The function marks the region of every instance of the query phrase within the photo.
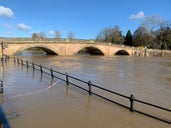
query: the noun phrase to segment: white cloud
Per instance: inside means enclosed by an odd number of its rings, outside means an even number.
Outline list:
[[[31,29],[31,26],[26,25],[22,23],[20,23],[19,25],[18,23],[18,28],[19,30],[28,31]]]
[[[144,13],[145,12],[141,11],[136,14],[133,14],[128,18],[132,20],[137,19],[141,19],[145,17]]]
[[[13,17],[14,13],[13,12],[10,8],[7,8],[3,6],[0,6],[0,17],[7,17],[8,18]]]

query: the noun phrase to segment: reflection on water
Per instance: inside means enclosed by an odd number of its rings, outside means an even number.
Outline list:
[[[52,88],[44,92],[12,99],[9,97],[23,93],[27,93],[40,90],[48,87],[51,83],[50,79],[44,76],[42,78],[38,72],[30,72],[30,68],[28,71],[20,66],[13,67],[13,63],[10,63],[1,75],[7,76],[5,81],[8,86],[14,86],[14,88],[6,88],[6,94],[7,96],[15,106],[15,111],[16,111],[23,116],[11,121],[14,127],[39,127],[43,128],[48,127],[62,127],[85,128],[89,127],[92,128],[96,127],[100,128],[124,127],[136,128],[153,127],[157,128],[164,127],[169,127],[168,125],[138,114],[132,114],[128,111],[118,106],[103,101],[97,98],[91,97],[84,93],[73,89],[69,86],[65,87],[64,83],[61,82]],[[135,97],[149,102],[169,108],[171,108],[171,104],[170,100],[171,94],[171,58],[158,58],[150,57],[144,58],[140,57],[120,56],[109,57],[97,56],[78,56],[74,57],[48,56],[30,56],[21,58],[50,67],[58,71],[64,72],[87,81],[91,80],[92,83],[97,84],[105,88],[116,91],[126,95],[134,94]],[[166,116],[171,118],[171,114]]]
[[[38,48],[29,48],[31,49],[27,49],[17,53],[16,56],[28,56],[26,57],[35,56],[40,56],[47,55],[45,54],[47,53],[42,50]]]

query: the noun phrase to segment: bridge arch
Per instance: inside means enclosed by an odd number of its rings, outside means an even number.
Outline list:
[[[97,55],[104,56],[105,55],[100,48],[93,46],[85,46],[80,48],[73,54],[75,55],[84,54],[93,55]]]
[[[130,55],[128,51],[126,50],[119,50],[113,55]]]
[[[46,54],[53,55],[58,55],[58,52],[57,54],[56,50],[53,49],[53,48],[42,45],[30,45],[22,47],[17,50],[16,51],[14,54],[15,55],[20,52],[28,49],[35,48],[40,49],[46,53]]]

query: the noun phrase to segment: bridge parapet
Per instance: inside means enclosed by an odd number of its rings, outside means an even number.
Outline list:
[[[26,38],[22,39],[23,38],[19,39],[21,38],[11,38],[13,39],[10,38],[8,39],[3,39],[4,44],[5,43],[10,43],[10,44],[14,43],[12,44],[25,43],[95,43],[95,41],[94,40],[90,40],[76,39],[71,40],[67,39],[52,39],[46,38],[42,40],[40,39],[34,40],[30,38]]]
[[[116,47],[124,47],[131,48],[133,47],[118,44],[117,46],[117,44],[113,44],[104,42],[97,42],[94,40],[77,39],[69,40],[64,38],[58,39],[50,38],[46,38],[42,40],[34,40],[30,38],[10,38],[8,39],[3,39],[3,42],[7,44],[26,44],[26,43],[30,44],[34,43],[32,44],[43,43],[69,43],[73,44],[71,43],[86,44],[98,44],[108,46],[108,45]]]

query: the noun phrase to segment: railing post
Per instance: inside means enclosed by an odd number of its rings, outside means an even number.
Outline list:
[[[40,66],[40,70],[41,74],[43,74],[43,70],[41,64],[40,64],[39,68]]]
[[[28,69],[28,61],[26,61],[26,66]]]
[[[89,91],[89,95],[92,95],[92,85],[91,81],[88,81],[89,90],[87,91]]]
[[[19,59],[17,57],[17,61],[19,65]]]
[[[130,111],[133,112],[134,112],[134,102],[135,98],[132,93],[130,96]]]
[[[23,60],[21,60],[22,67],[24,65],[23,62]]]
[[[66,72],[65,75],[66,79],[65,77],[66,85],[70,85],[69,84],[68,74]]]
[[[10,56],[7,56],[8,60],[10,60]]]
[[[5,55],[5,61],[8,61],[8,56]]]
[[[14,56],[14,62],[16,62],[16,58]]]
[[[0,84],[0,93],[3,93],[3,81],[1,79]]]
[[[34,63],[32,62],[33,71],[35,68]]]
[[[53,74],[53,70],[54,69],[50,68],[51,76],[53,80],[54,75]]]

